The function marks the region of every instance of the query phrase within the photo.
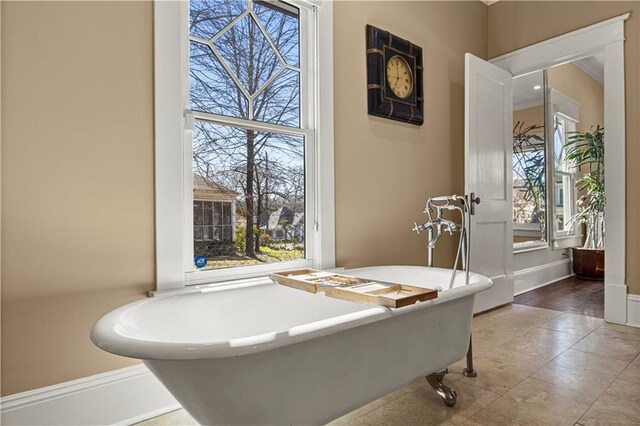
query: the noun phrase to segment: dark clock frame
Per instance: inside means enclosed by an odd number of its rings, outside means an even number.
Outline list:
[[[423,73],[422,50],[419,46],[376,27],[367,24],[366,29],[366,37],[368,112],[371,115],[417,125],[422,125],[424,121],[423,114]],[[414,82],[410,95],[405,100],[394,95],[389,85],[386,75],[386,65],[389,59],[397,55],[403,57],[412,69]]]

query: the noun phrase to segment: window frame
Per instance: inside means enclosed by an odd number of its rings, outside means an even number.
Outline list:
[[[298,4],[294,1],[288,1],[291,5],[299,9],[300,46],[299,67],[290,67],[300,73],[300,127],[294,127],[268,123],[246,118],[239,118],[193,110],[190,109],[189,82],[189,61],[184,65],[187,70],[184,75],[185,95],[183,107],[186,114],[191,116],[189,120],[194,123],[198,121],[250,130],[258,132],[270,132],[302,137],[304,142],[305,186],[305,258],[301,259],[277,263],[277,270],[313,268],[315,234],[313,230],[315,219],[315,158],[316,148],[314,115],[316,94],[313,89],[313,83],[316,74],[313,69],[316,8],[307,4]],[[220,269],[199,270],[193,267],[194,250],[193,252],[193,239],[190,245],[185,244],[185,270],[187,285],[193,283],[225,281],[234,276],[246,275],[246,266],[235,267]],[[185,131],[185,170],[191,167],[193,127]],[[185,241],[193,238],[193,219],[190,215],[189,211],[185,211]],[[235,18],[220,31],[224,31],[242,19],[241,15],[248,16],[253,8],[251,0],[247,0],[247,10]],[[270,273],[274,269],[268,265],[256,265],[247,277],[257,274],[262,269]],[[185,178],[185,194],[193,185]],[[231,79],[242,87],[238,79],[231,74]],[[190,3],[184,2],[187,8]],[[277,49],[270,41],[272,48]],[[252,110],[250,102],[249,110]]]
[[[558,231],[556,225],[557,220],[556,207],[556,176],[569,177],[571,192],[564,195],[565,204],[570,206],[570,216],[575,212],[577,199],[577,189],[576,185],[577,171],[572,165],[567,165],[566,170],[556,170],[555,138],[556,116],[560,117],[573,127],[571,131],[575,131],[575,124],[579,123],[580,104],[557,90],[549,87],[547,95],[548,100],[546,110],[548,127],[547,131],[547,152],[549,153],[547,161],[547,177],[548,187],[547,212],[549,218],[548,223],[548,230],[550,237],[551,247],[556,250],[564,249],[581,245],[582,236],[579,227],[574,225],[568,230]],[[569,129],[565,129],[565,134]]]
[[[273,131],[298,135],[305,133],[305,221],[306,259],[296,261],[213,270],[196,270],[193,266],[193,178],[191,162],[192,136],[196,118],[189,108],[189,58],[188,1],[170,2],[155,0],[154,5],[155,99],[156,231],[156,266],[157,292],[180,289],[193,284],[225,283],[234,280],[264,277],[270,272],[295,267],[331,268],[335,266],[335,235],[333,153],[333,46],[332,5],[330,1],[286,0],[300,10],[301,52],[303,40],[308,42],[309,52],[300,58],[300,69],[305,68],[308,78],[301,77],[301,129],[252,121],[250,128],[260,131]],[[215,123],[247,128],[247,120],[199,112]]]
[[[564,211],[564,215],[570,218],[575,214],[577,198],[577,190],[576,186],[577,172],[574,166],[563,159],[563,170],[559,170],[554,167],[553,174],[553,205],[550,207],[554,209],[554,215],[558,216],[556,206],[559,199],[559,192],[556,178],[563,177],[563,184],[562,199]],[[563,150],[566,144],[568,133],[576,131],[576,120],[559,112],[554,115],[554,158],[555,156],[555,130],[556,120],[560,119],[565,122]],[[569,229],[557,230],[557,216],[554,222],[554,231],[557,238],[572,236],[577,233],[577,228],[574,223]],[[565,189],[564,178],[567,178],[569,183]],[[566,218],[564,222],[565,228],[567,224]]]

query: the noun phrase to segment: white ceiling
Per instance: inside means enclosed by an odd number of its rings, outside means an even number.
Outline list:
[[[513,103],[514,110],[518,110],[536,106],[543,105],[544,100],[543,79],[543,70],[523,76],[519,77],[513,79]],[[538,90],[533,88],[537,86],[541,86]]]
[[[544,92],[542,88],[537,90],[533,88],[536,86],[543,86],[543,71],[533,73],[513,79],[513,98],[514,110],[518,110],[540,105],[544,103]],[[579,68],[591,77],[602,84],[604,84],[604,54],[599,54],[573,62]]]
[[[591,77],[602,84],[604,84],[604,53],[600,53],[600,54],[585,58],[574,62],[574,64]]]

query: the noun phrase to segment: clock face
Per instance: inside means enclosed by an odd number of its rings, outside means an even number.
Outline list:
[[[386,77],[388,86],[395,96],[401,99],[407,99],[413,90],[413,76],[411,68],[405,59],[398,55],[396,55],[391,57],[387,63],[386,70]]]

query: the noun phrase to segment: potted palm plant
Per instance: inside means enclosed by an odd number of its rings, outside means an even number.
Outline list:
[[[583,174],[577,182],[579,191],[582,195],[577,203],[578,213],[571,218],[574,223],[584,224],[586,230],[584,246],[572,248],[573,260],[573,270],[576,276],[583,279],[600,280],[604,279],[604,249],[605,225],[604,218],[605,196],[604,173],[604,128],[599,125],[591,132],[573,132],[569,138],[565,146],[567,160],[572,161],[574,165],[580,169]]]

